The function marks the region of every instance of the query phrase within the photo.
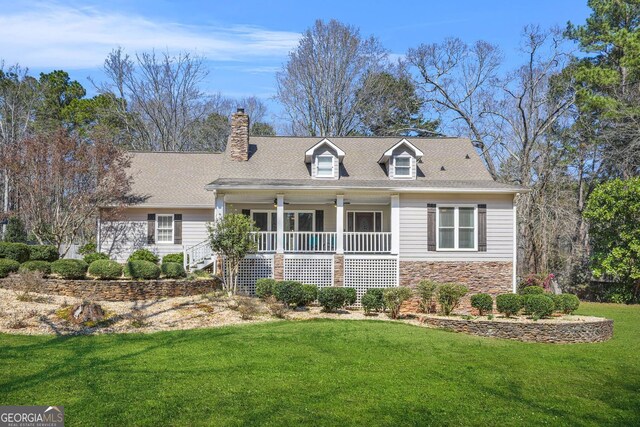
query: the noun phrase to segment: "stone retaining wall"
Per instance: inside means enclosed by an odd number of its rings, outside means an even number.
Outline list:
[[[529,342],[554,343],[587,343],[608,341],[613,335],[613,320],[606,319],[580,322],[573,322],[553,323],[539,322],[525,323],[500,321],[451,319],[427,316],[422,316],[419,321],[437,328],[446,329],[481,336],[508,339]]]
[[[20,291],[28,290],[39,293],[81,298],[87,298],[106,301],[132,301],[168,297],[191,296],[210,292],[220,287],[220,279],[214,278],[212,279],[188,280],[148,280],[144,281],[122,280],[76,280],[54,279],[44,279],[42,284],[36,289],[26,289],[25,285],[16,280],[0,279],[0,287]]]

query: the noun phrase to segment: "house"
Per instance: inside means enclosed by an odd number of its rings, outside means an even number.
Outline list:
[[[360,297],[369,287],[412,286],[422,279],[466,283],[473,292],[505,293],[515,289],[516,221],[515,197],[525,189],[493,181],[469,139],[463,138],[360,137],[249,137],[249,118],[241,108],[232,115],[232,130],[225,153],[132,153],[133,192],[143,200],[127,208],[114,218],[104,211],[99,224],[99,249],[123,261],[135,248],[146,247],[161,255],[183,251],[186,265],[192,267],[209,265],[215,257],[207,241],[207,225],[228,212],[242,213],[251,217],[260,231],[256,235],[259,250],[243,261],[239,278],[241,287],[248,292],[253,292],[256,279],[263,277],[294,280],[324,286],[354,286]]]

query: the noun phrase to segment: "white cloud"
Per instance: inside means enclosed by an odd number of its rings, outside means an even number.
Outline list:
[[[5,11],[0,17],[0,57],[8,63],[18,62],[24,66],[35,68],[56,68],[75,69],[92,68],[101,66],[107,54],[119,45],[129,52],[157,49],[171,52],[184,51],[194,51],[210,60],[221,61],[233,61],[251,58],[284,58],[289,51],[296,46],[300,37],[299,33],[267,30],[263,28],[241,25],[227,27],[213,26],[194,26],[171,22],[154,21],[139,15],[126,15],[118,12],[89,7],[75,8],[58,4],[27,3],[25,9],[13,12]]]

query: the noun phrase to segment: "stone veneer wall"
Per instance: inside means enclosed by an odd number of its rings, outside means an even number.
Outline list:
[[[495,321],[484,321],[441,318],[437,317],[423,316],[419,320],[428,325],[439,328],[488,337],[501,338],[529,342],[554,343],[587,343],[608,341],[613,335],[613,320],[605,319],[598,321],[552,323],[538,322],[526,323]]]
[[[273,268],[274,279],[279,281],[284,280],[284,255],[278,253],[274,255]]]
[[[161,298],[198,295],[210,292],[220,287],[220,279],[214,278],[203,280],[148,280],[144,281],[122,280],[77,280],[55,279],[45,279],[40,287],[28,290],[39,293],[81,298],[87,298],[106,301],[130,301]],[[0,279],[0,287],[20,291],[26,291],[25,287],[14,280]]]
[[[344,255],[334,255],[334,275],[333,286],[340,287],[344,286]]]
[[[231,133],[229,137],[228,149],[230,150],[230,156],[233,161],[248,161],[249,139],[249,116],[242,111],[238,110],[238,112],[234,113],[231,118]]]

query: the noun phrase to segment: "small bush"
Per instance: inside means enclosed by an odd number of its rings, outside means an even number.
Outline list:
[[[310,284],[304,284],[302,285],[303,291],[303,298],[302,305],[308,305],[314,302],[317,298],[318,293],[318,289],[316,285]]]
[[[361,297],[361,304],[364,310],[366,315],[370,315],[373,310],[377,312],[383,309],[383,303],[382,298],[375,294],[367,292]]]
[[[475,295],[471,296],[471,306],[475,308],[479,311],[479,315],[482,316],[486,313],[490,313],[493,309],[493,300],[491,295],[485,293],[475,294]]]
[[[119,279],[122,275],[123,269],[122,265],[115,261],[110,260],[106,259],[99,259],[94,261],[89,265],[88,272],[90,275],[95,277],[99,279],[106,280]]]
[[[323,311],[327,312],[331,312],[345,306],[348,295],[344,287],[326,287],[319,289],[318,294],[318,298],[319,304],[323,307]]]
[[[520,292],[520,294],[525,295],[531,295],[544,294],[544,288],[540,286],[527,286],[523,288],[522,288]]]
[[[522,309],[523,303],[523,299],[521,295],[508,293],[510,294],[501,294],[496,297],[496,307],[497,311],[503,314],[507,317],[511,317],[513,315],[518,313]]]
[[[51,272],[59,276],[64,279],[84,279],[88,268],[88,266],[84,261],[76,259],[61,259],[56,261],[51,264]]]
[[[85,255],[83,259],[86,263],[90,265],[91,264],[95,261],[98,260],[109,260],[110,258],[107,254],[95,252],[94,253],[90,253]]]
[[[275,286],[277,282],[276,280],[269,278],[261,278],[256,281],[256,296],[264,300],[273,295]]]
[[[147,279],[145,280],[157,279],[160,275],[161,271],[159,267],[151,261],[141,260],[133,260],[127,262],[125,266],[124,271],[125,276],[136,279]]]
[[[386,307],[390,310],[389,314],[392,319],[396,319],[399,315],[400,309],[403,302],[407,300],[412,297],[412,292],[409,288],[400,286],[396,287],[385,289],[383,293],[384,300]]]
[[[437,295],[438,302],[440,303],[443,314],[447,316],[458,306],[462,297],[468,293],[468,288],[462,285],[453,283],[440,285],[438,288]]]
[[[578,309],[580,302],[579,298],[576,295],[565,293],[558,295],[551,295],[554,303],[554,309],[559,312],[566,314],[571,314]]]
[[[18,243],[0,242],[0,258],[4,258],[13,260],[19,263],[23,263],[29,260],[30,254],[29,246],[23,243]]]
[[[182,265],[184,265],[184,254],[181,252],[177,253],[174,253],[165,255],[162,259],[162,264],[169,262],[173,262],[178,263]]]
[[[59,254],[57,249],[55,246],[47,245],[32,245],[28,247],[29,249],[29,260],[34,261],[44,261],[53,262],[59,259]]]
[[[166,262],[161,265],[161,271],[162,275],[166,278],[173,279],[185,278],[187,275],[185,270],[183,264],[175,262]]]
[[[291,281],[281,281],[277,282],[274,288],[274,296],[280,301],[290,306],[296,306],[302,303],[304,296],[303,288],[301,282]]]
[[[427,313],[430,311],[432,304],[438,285],[438,283],[430,280],[421,280],[418,284],[416,288],[416,292],[420,299],[419,304],[421,312]]]
[[[526,311],[532,315],[534,319],[538,319],[550,316],[553,312],[554,308],[554,303],[551,297],[541,294],[529,294],[524,300],[524,307]]]
[[[369,294],[373,295],[373,296],[376,300],[377,301],[375,310],[378,311],[384,311],[386,310],[386,306],[384,300],[384,292],[385,288],[369,288],[365,293],[365,295]]]
[[[239,313],[242,320],[248,320],[252,319],[254,315],[258,314],[258,307],[254,298],[243,296],[237,296],[237,310]]]
[[[0,258],[0,278],[6,278],[10,273],[14,273],[18,271],[20,267],[20,265],[16,260]]]
[[[28,271],[31,272],[38,272],[45,276],[51,274],[51,263],[47,261],[41,260],[34,260],[32,261],[28,261],[20,265],[19,271],[22,272]]]
[[[79,248],[78,253],[81,255],[86,255],[91,253],[95,253],[97,250],[97,246],[95,242],[90,242],[83,245]]]
[[[270,312],[272,316],[283,319],[286,317],[287,307],[286,305],[276,299],[275,296],[272,295],[267,297],[265,301]]]
[[[149,250],[145,249],[138,249],[129,256],[128,261],[147,261],[158,265],[159,257]]]
[[[356,288],[354,288],[348,287],[344,288],[346,293],[345,304],[347,306],[353,306],[357,301],[357,293],[355,289]]]

